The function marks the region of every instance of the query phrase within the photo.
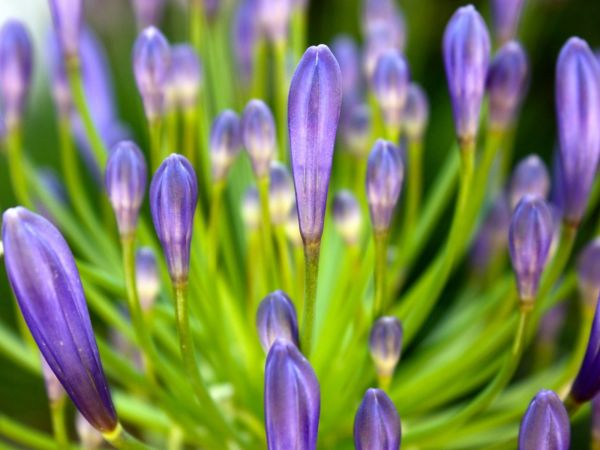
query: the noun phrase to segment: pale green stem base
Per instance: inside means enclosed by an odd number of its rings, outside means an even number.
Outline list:
[[[302,343],[301,347],[302,351],[307,358],[309,357],[312,349],[312,340],[314,331],[317,288],[318,273],[320,252],[320,242],[305,243],[304,247],[305,263],[305,283],[304,310],[302,322],[302,334],[301,339]]]

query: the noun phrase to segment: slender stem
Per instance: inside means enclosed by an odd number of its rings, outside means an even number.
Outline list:
[[[183,144],[184,154],[193,166],[199,168],[199,172],[203,175],[202,160],[197,161],[196,155],[197,151],[198,136],[197,133],[197,121],[196,108],[187,108],[183,113],[183,127],[184,137]]]
[[[304,244],[305,266],[305,284],[304,307],[304,311],[302,323],[302,350],[305,356],[309,357],[311,352],[315,320],[315,314],[317,290],[318,270],[319,266],[320,246],[320,241]]]
[[[5,415],[0,415],[0,435],[9,439],[9,440],[22,445],[26,448],[33,450],[56,450],[56,444],[53,438],[48,435],[21,423]]]
[[[383,232],[375,232],[374,236],[375,248],[374,284],[373,320],[385,312],[386,308],[387,278],[387,255],[388,233],[387,231]]]
[[[292,277],[289,250],[289,246],[284,228],[281,226],[277,226],[275,230],[279,259],[281,270],[280,272],[283,286],[283,288],[287,293],[291,293],[292,285]]]
[[[57,449],[65,449],[69,447],[69,439],[65,422],[65,414],[66,396],[62,395],[60,398],[50,401],[50,407],[52,424],[54,436],[57,444]]]
[[[103,434],[104,439],[119,450],[149,450],[153,449],[135,438],[126,431],[119,422],[114,430]]]
[[[163,160],[162,143],[161,139],[162,127],[162,120],[158,117],[148,121],[149,132],[150,142],[150,155],[152,172],[154,173],[158,168]]]
[[[213,184],[210,205],[210,212],[208,230],[208,236],[209,250],[208,263],[209,273],[214,274],[216,271],[216,266],[219,250],[219,222],[225,185],[225,181],[218,181]]]
[[[405,216],[400,243],[406,244],[407,240],[412,239],[412,232],[415,226],[419,213],[421,199],[422,183],[422,157],[423,145],[421,139],[409,139],[408,144],[408,167],[406,171],[407,179],[407,184],[405,212]]]
[[[283,162],[287,162],[287,143],[286,139],[287,133],[287,89],[288,91],[286,76],[286,51],[287,43],[284,39],[274,44],[275,60],[275,95],[277,127],[278,138],[279,160]]]
[[[255,46],[255,52],[253,64],[253,76],[251,90],[251,94],[252,98],[265,98],[265,83],[267,73],[268,51],[268,46],[264,37],[260,37]]]
[[[22,133],[21,127],[17,125],[9,129],[6,137],[8,162],[10,175],[13,191],[17,201],[27,208],[33,208],[33,203],[29,194],[28,185],[25,173],[23,158]]]

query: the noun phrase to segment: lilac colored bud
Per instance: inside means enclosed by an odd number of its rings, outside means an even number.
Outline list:
[[[541,390],[532,400],[521,422],[519,433],[519,450],[568,450],[570,445],[570,423],[568,414],[560,398],[553,391],[545,390]]]
[[[175,285],[183,285],[187,283],[190,263],[190,249],[193,227],[194,214],[197,206],[198,188],[196,175],[192,166],[184,156],[176,154],[172,154],[165,159],[153,176],[150,188],[150,207],[155,228],[166,258],[170,276]]]
[[[389,316],[385,316],[378,319],[373,325],[370,332],[369,341],[369,350],[379,375],[383,377],[391,377],[400,359],[402,347],[403,335],[403,328],[401,322],[395,317]]]
[[[56,106],[59,116],[66,119],[72,112],[73,106],[70,89],[66,72],[64,65],[64,60],[61,48],[56,35],[53,31],[49,35],[47,40],[49,60],[51,89],[54,102]]]
[[[348,190],[341,190],[335,194],[332,206],[332,212],[334,224],[337,230],[347,245],[352,246],[357,244],[360,238],[362,227],[362,216],[360,206],[356,198],[352,192]]]
[[[408,88],[404,109],[402,116],[404,130],[408,139],[413,140],[420,140],[423,136],[429,120],[429,106],[427,97],[423,89],[417,83],[411,83]]]
[[[315,450],[316,448],[320,411],[320,390],[318,381],[314,372],[309,363],[300,352],[295,344],[287,340],[277,339],[272,345],[268,354],[265,371],[264,400],[266,433],[268,450]]]
[[[172,103],[178,106],[185,111],[196,107],[199,93],[203,77],[201,62],[196,52],[192,46],[187,44],[179,44],[173,46],[171,50],[171,60],[168,79],[168,85],[167,104]]]
[[[333,41],[331,49],[335,57],[339,64],[342,75],[342,88],[344,99],[358,95],[361,90],[362,76],[360,62],[360,51],[356,43],[352,37],[345,35],[341,35]]]
[[[133,50],[133,68],[137,86],[143,102],[146,115],[149,120],[155,119],[161,115],[163,111],[163,106],[170,68],[171,60],[171,50],[168,42],[162,33],[156,28],[152,26],[141,32],[136,41]]]
[[[139,31],[151,26],[158,26],[162,19],[166,3],[166,0],[132,0],[132,3],[136,18]]]
[[[276,153],[276,136],[274,118],[268,106],[261,100],[251,100],[246,106],[243,112],[241,125],[242,129],[243,143],[250,158],[255,176],[260,179],[267,176],[269,171],[270,165]]]
[[[342,139],[352,154],[358,157],[363,157],[368,154],[372,133],[372,125],[371,110],[367,105],[359,104],[351,108],[341,119],[340,128]]]
[[[242,219],[247,229],[253,231],[259,228],[261,221],[261,211],[259,194],[256,186],[250,186],[246,191],[243,198],[241,206],[241,213]]]
[[[80,279],[72,253],[59,231],[48,221],[22,207],[7,209],[3,215],[2,235],[7,275],[25,321],[44,358],[78,409],[96,429],[106,433],[114,430],[118,421],[100,359]],[[35,261],[35,270],[31,270],[31,263]]]
[[[341,109],[342,93],[341,73],[337,61],[327,46],[320,45],[308,48],[299,62],[291,82],[288,103],[288,120],[292,165],[301,235],[305,245],[319,243],[323,231],[325,211],[331,171],[336,133]]]
[[[293,183],[291,175],[287,167],[279,162],[273,162],[271,166],[269,180],[269,210],[272,223],[276,225],[281,225],[285,223],[289,214],[290,209],[294,206],[295,200],[295,196]]]
[[[600,390],[600,311],[599,304],[597,304],[595,310],[592,326],[585,355],[576,378],[571,387],[570,397],[578,403],[583,403],[590,400],[597,395]]]
[[[521,160],[514,170],[510,183],[510,198],[511,208],[514,209],[519,202],[524,196],[529,195],[537,196],[545,199],[549,193],[550,187],[550,177],[547,169],[544,163],[537,155],[533,154]]]
[[[508,233],[512,211],[505,196],[502,192],[495,200],[492,206],[487,214],[475,240],[471,253],[471,264],[474,270],[479,273],[485,272],[486,270],[499,254],[505,252],[508,242]]]
[[[287,40],[288,28],[292,10],[291,0],[257,0],[257,12],[261,28],[268,39],[272,42],[277,43]]]
[[[400,418],[396,409],[392,401],[383,390],[371,388],[367,390],[355,417],[354,426],[354,440],[356,450],[399,450],[401,442],[401,427]]]
[[[84,450],[93,450],[100,449],[104,441],[102,434],[95,429],[86,419],[86,418],[77,412],[75,426],[80,443]]]
[[[230,110],[225,110],[216,117],[212,126],[210,136],[210,154],[212,166],[212,174],[214,182],[223,182],[226,178],[230,169],[235,161],[241,150],[241,129],[240,120],[237,114]]]
[[[446,74],[453,111],[456,134],[459,140],[464,143],[468,143],[475,139],[478,128],[480,111],[485,89],[485,82],[488,68],[490,49],[490,40],[488,30],[482,18],[473,6],[469,5],[458,9],[449,22],[445,30],[443,42],[443,50]]]
[[[515,38],[518,24],[524,4],[524,0],[493,0],[491,5],[492,9],[492,16],[494,28],[497,40],[501,44]]]
[[[391,46],[403,52],[406,41],[406,25],[404,17],[402,13],[393,0],[365,0],[363,3],[363,30],[366,37],[370,38],[375,34],[382,32],[388,35]]]
[[[285,232],[287,237],[291,244],[295,247],[299,247],[303,245],[302,237],[300,233],[298,214],[296,205],[294,204],[289,213],[285,225]]]
[[[155,303],[160,291],[161,286],[158,265],[154,251],[148,247],[144,247],[137,250],[136,255],[136,286],[142,310],[149,311]]]
[[[547,203],[540,197],[527,195],[520,200],[513,213],[509,230],[509,249],[513,267],[522,304],[532,308],[537,292],[540,278],[547,261],[555,228],[553,215]]]
[[[252,77],[256,44],[260,33],[256,8],[256,0],[242,0],[237,8],[235,12],[232,30],[232,43],[238,71],[245,86],[250,84]]]
[[[65,397],[66,393],[61,383],[56,376],[42,355],[40,357],[42,372],[43,377],[48,399],[50,403],[54,403],[60,401]]]
[[[513,122],[524,95],[526,88],[528,76],[528,61],[525,52],[520,44],[514,40],[504,45],[496,54],[491,63],[487,74],[486,85],[489,101],[490,126],[495,129],[504,130]]]
[[[587,244],[579,256],[577,265],[577,269],[579,290],[585,305],[590,308],[594,308],[600,295],[600,237]]]
[[[389,228],[394,210],[399,198],[402,186],[404,171],[399,149],[390,142],[379,139],[376,142],[369,156],[366,177],[366,191],[373,228],[376,233],[385,233]]]
[[[382,55],[377,62],[373,76],[371,81],[373,90],[383,114],[384,122],[388,125],[396,128],[400,127],[403,111],[405,106],[410,78],[409,68],[406,60],[398,51],[390,50]]]
[[[297,320],[296,309],[287,294],[279,289],[266,296],[261,302],[257,311],[256,324],[261,344],[267,354],[274,342],[278,339],[286,340],[299,347],[298,325]]]
[[[556,71],[556,105],[560,151],[560,160],[564,194],[564,220],[573,225],[578,224],[586,207],[590,190],[597,169],[600,152],[600,96],[600,67],[586,42],[578,38],[571,38],[562,49],[558,59]]]
[[[122,238],[129,238],[135,234],[139,213],[144,197],[147,184],[147,171],[144,156],[136,144],[131,141],[121,141],[111,151],[106,165],[105,176],[105,185],[108,196],[116,216],[119,232]]]
[[[83,0],[49,0],[49,4],[55,30],[59,38],[65,56],[74,58],[78,56],[80,37],[83,24]]]
[[[382,27],[375,30],[368,35],[363,53],[363,59],[364,73],[369,81],[372,77],[377,63],[383,54],[391,50],[399,50],[394,34],[386,27]]]

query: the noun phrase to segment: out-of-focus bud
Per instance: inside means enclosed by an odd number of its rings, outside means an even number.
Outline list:
[[[269,450],[315,450],[316,448],[320,411],[320,390],[318,381],[314,372],[309,363],[300,352],[295,344],[287,340],[277,339],[272,345],[268,354],[265,371],[264,400],[267,446]]]
[[[105,176],[105,187],[115,214],[121,239],[130,239],[135,233],[140,209],[145,193],[147,181],[147,170],[143,154],[133,141],[122,141],[112,149],[106,165]]]
[[[298,214],[296,204],[291,209],[288,215],[285,225],[285,232],[288,239],[293,246],[298,247],[302,246],[303,242],[300,232]]]
[[[373,325],[370,332],[369,341],[369,350],[377,371],[379,377],[386,379],[390,379],[400,359],[402,347],[403,333],[403,328],[401,322],[395,317],[385,316],[378,319]]]
[[[509,250],[520,296],[522,308],[532,308],[537,292],[540,278],[546,264],[555,228],[553,215],[547,203],[540,197],[527,195],[520,200],[513,213],[509,230]]]
[[[212,126],[210,136],[210,152],[212,167],[212,176],[215,183],[223,182],[226,178],[230,169],[235,161],[241,150],[241,133],[240,120],[237,114],[230,110],[225,110],[216,117]]]
[[[157,118],[162,114],[165,94],[170,70],[171,58],[171,50],[168,41],[160,31],[156,27],[151,26],[142,31],[136,40],[133,51],[133,66],[136,83],[144,105],[145,113],[149,121]]]
[[[282,339],[290,341],[299,348],[299,343],[297,317],[295,307],[285,292],[278,290],[266,296],[261,302],[257,311],[256,324],[261,344],[267,354],[274,342],[278,339]]]
[[[192,46],[187,44],[179,44],[173,46],[171,50],[171,61],[169,70],[168,85],[175,104],[184,111],[192,109],[196,107],[203,76],[201,62],[196,52]]]
[[[386,27],[382,27],[375,30],[367,36],[363,53],[363,70],[367,80],[371,79],[375,70],[376,64],[383,54],[391,50],[401,50],[394,41],[395,35]]]
[[[408,88],[402,119],[404,130],[408,139],[413,140],[421,140],[423,136],[429,120],[429,106],[426,94],[422,88],[417,83],[411,83]]]
[[[545,199],[550,191],[550,179],[548,171],[544,163],[537,155],[533,154],[521,160],[514,170],[510,183],[510,198],[511,208],[514,209],[521,199],[527,195],[538,196]]]
[[[510,224],[511,214],[511,209],[505,195],[501,193],[495,200],[492,206],[487,214],[475,240],[471,253],[471,260],[472,266],[476,273],[482,274],[487,270],[498,255],[505,251],[508,243],[508,232]]]
[[[333,219],[336,229],[347,245],[352,246],[356,245],[360,238],[362,227],[362,216],[359,204],[352,192],[348,190],[341,190],[335,194],[333,199],[332,210]]]
[[[492,0],[492,16],[495,34],[498,41],[501,44],[515,38],[516,33],[524,2],[524,0]]]
[[[159,26],[163,16],[166,0],[132,0],[132,3],[136,18],[138,29],[142,30],[147,27],[152,26]]]
[[[28,34],[23,24],[15,20],[8,20],[0,30],[0,102],[7,130],[19,125],[22,119],[31,83],[32,69],[32,45]]]
[[[243,143],[250,158],[255,176],[260,179],[268,175],[271,162],[275,155],[277,149],[276,142],[276,136],[274,118],[268,106],[262,100],[251,100],[246,106],[243,112],[242,119],[242,129]]]
[[[368,153],[372,130],[371,109],[366,105],[362,104],[358,104],[353,107],[343,115],[340,125],[341,136],[345,144],[352,154],[358,157],[364,157]]]
[[[102,434],[97,431],[85,418],[85,417],[78,412],[76,415],[76,420],[75,425],[78,437],[81,445],[84,450],[96,450],[100,448],[104,441]]]
[[[190,259],[190,249],[193,227],[194,214],[197,204],[198,189],[196,175],[192,166],[183,155],[173,154],[165,159],[153,177],[150,188],[150,205],[154,226],[165,255],[171,279],[176,286],[186,285],[188,278]]]
[[[246,191],[243,198],[241,206],[241,214],[243,222],[248,230],[255,230],[259,228],[261,220],[260,200],[258,191],[256,186],[250,186]]]
[[[288,120],[292,166],[301,235],[305,245],[316,244],[320,241],[323,230],[325,213],[336,133],[340,114],[342,97],[342,85],[340,68],[335,58],[327,46],[319,45],[308,48],[299,62],[291,82],[288,103]]]
[[[277,44],[283,42],[287,39],[289,23],[292,9],[291,0],[257,0],[257,10],[260,23],[262,29],[267,38],[272,42]]]
[[[363,3],[363,10],[362,21],[364,34],[369,38],[379,33],[384,33],[388,35],[388,39],[390,44],[390,48],[395,48],[403,52],[406,41],[406,23],[403,15],[401,11],[393,0],[365,0]]]
[[[404,109],[410,80],[410,76],[408,64],[406,60],[398,51],[390,50],[381,56],[376,65],[371,82],[373,91],[382,111],[384,121],[387,125],[396,129],[400,128],[402,117],[402,113]]]
[[[351,36],[341,35],[334,40],[331,47],[333,53],[340,66],[342,77],[342,91],[344,99],[344,107],[352,105],[346,105],[348,99],[356,100],[360,95],[362,86],[362,82],[360,60],[360,52],[358,46]]]
[[[578,403],[583,403],[590,400],[597,395],[600,390],[600,376],[598,376],[600,365],[600,304],[597,303],[592,326],[585,355],[577,376],[571,387],[570,398]]]
[[[49,0],[49,4],[55,30],[61,44],[64,54],[68,58],[77,58],[79,49],[80,35],[83,23],[83,0]]]
[[[65,397],[66,393],[62,385],[46,361],[42,354],[40,358],[41,363],[42,373],[46,389],[48,399],[50,403],[54,403],[60,401]]]
[[[359,408],[355,417],[354,426],[354,440],[356,450],[399,450],[401,442],[401,424],[399,415],[393,403],[383,390],[377,389],[368,389]]]
[[[568,414],[560,398],[553,391],[545,390],[541,390],[532,400],[521,422],[519,433],[519,450],[568,450],[570,445],[570,423]]]
[[[564,203],[564,220],[572,226],[577,226],[586,208],[590,191],[597,169],[600,153],[600,92],[600,66],[586,42],[578,38],[571,38],[562,49],[557,62],[555,94],[560,150],[560,158]]]
[[[293,181],[290,172],[286,166],[278,162],[273,162],[271,165],[269,180],[269,210],[273,224],[277,225],[281,225],[285,223],[289,214],[290,209],[294,206],[295,200]]]
[[[258,19],[256,9],[256,0],[242,0],[236,10],[234,15],[232,43],[238,70],[242,81],[246,87],[250,84],[252,78],[256,45],[259,35]]]
[[[472,145],[478,130],[480,110],[485,89],[485,82],[488,68],[490,49],[490,40],[488,30],[482,18],[473,6],[469,5],[458,9],[449,22],[444,33],[443,50],[446,74],[452,105],[456,134],[461,145]]]
[[[598,301],[600,294],[600,237],[589,243],[582,251],[578,259],[577,268],[579,291],[585,305],[589,308],[594,309]]]
[[[155,303],[160,291],[161,286],[160,281],[160,276],[156,257],[152,249],[148,247],[142,247],[136,251],[136,285],[141,307],[143,311],[149,311]]]

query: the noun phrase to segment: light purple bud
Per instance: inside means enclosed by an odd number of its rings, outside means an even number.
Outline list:
[[[362,227],[362,216],[360,206],[356,198],[352,192],[348,190],[341,190],[336,193],[333,200],[332,209],[333,220],[336,229],[347,245],[352,246],[357,244],[360,238]]]
[[[288,120],[292,165],[301,235],[305,244],[315,244],[319,242],[323,231],[325,211],[337,128],[340,114],[342,98],[342,85],[340,68],[335,58],[326,45],[308,47],[297,67],[291,82],[288,104]]]
[[[383,31],[388,35],[391,46],[403,52],[406,41],[406,25],[404,17],[402,13],[393,0],[365,0],[363,3],[363,30],[365,35],[369,40],[373,35]]]
[[[376,368],[379,375],[385,377],[391,377],[400,359],[402,347],[403,335],[403,328],[401,322],[395,317],[389,316],[385,316],[378,319],[373,325],[370,332],[369,341],[369,347],[370,353]]]
[[[515,38],[516,33],[519,21],[525,0],[492,0],[492,16],[496,37],[499,43],[502,44],[510,40]]]
[[[250,158],[255,176],[260,179],[267,176],[269,171],[270,165],[275,155],[277,149],[276,142],[276,136],[274,119],[270,109],[262,100],[251,100],[246,106],[243,112],[241,125],[242,129],[243,143]]]
[[[49,4],[55,30],[59,38],[65,56],[72,58],[77,57],[79,48],[80,36],[83,24],[83,0],[49,0]]]
[[[257,0],[242,0],[236,10],[232,30],[232,41],[233,49],[236,59],[238,71],[244,84],[248,86],[251,81],[253,70],[256,45],[260,33],[256,8],[256,4]]]
[[[285,223],[289,214],[290,209],[294,206],[295,202],[294,186],[290,172],[286,166],[278,162],[273,162],[271,165],[269,180],[269,209],[272,223],[276,225],[281,225]]]
[[[578,259],[577,267],[578,281],[580,293],[585,305],[594,309],[600,295],[600,237],[589,243],[582,251]]]
[[[359,157],[363,157],[368,154],[372,131],[372,125],[371,110],[368,105],[360,104],[354,106],[348,111],[343,116],[340,123],[340,130],[343,141],[353,155]]]
[[[235,161],[241,150],[241,129],[240,120],[237,114],[230,110],[225,110],[216,117],[211,129],[210,140],[210,154],[212,166],[212,174],[214,182],[221,182],[225,180],[231,167]]]
[[[259,228],[261,220],[261,213],[259,193],[256,186],[250,186],[246,191],[242,200],[241,209],[241,213],[242,219],[247,229],[253,231]]]
[[[408,87],[407,95],[404,108],[402,115],[403,127],[408,139],[415,140],[422,139],[429,120],[429,106],[426,94],[422,88],[417,83],[411,83]]]
[[[388,125],[396,128],[400,127],[403,111],[405,106],[410,78],[409,68],[406,60],[398,51],[390,50],[383,54],[379,59],[376,65],[371,82],[373,91],[381,109],[383,114],[384,122]]]
[[[342,89],[344,99],[351,97],[355,97],[359,95],[362,88],[362,77],[360,61],[360,51],[356,43],[351,36],[344,35],[340,35],[333,41],[331,49],[340,66],[342,77]]]
[[[399,415],[392,401],[383,390],[377,389],[368,389],[355,416],[354,427],[354,441],[356,450],[399,450],[401,442],[401,424]]]
[[[60,401],[65,397],[66,393],[62,385],[42,355],[40,357],[43,378],[49,402],[51,403]]]
[[[262,31],[271,42],[278,43],[287,40],[288,28],[292,10],[291,0],[257,0],[257,11]]]
[[[266,296],[261,302],[257,311],[256,324],[261,344],[267,354],[274,342],[278,339],[286,340],[299,347],[298,327],[296,309],[287,294],[280,289]]]
[[[570,446],[570,422],[568,414],[560,398],[553,391],[545,390],[541,390],[532,400],[521,422],[519,432],[519,450],[568,450]]]
[[[510,183],[510,198],[511,208],[514,209],[519,202],[524,196],[529,195],[538,196],[543,199],[547,198],[550,188],[550,177],[547,169],[544,163],[537,155],[533,154],[521,160],[514,170]]]
[[[136,286],[142,310],[149,311],[153,307],[160,292],[160,277],[157,260],[153,250],[148,247],[141,247],[136,253]]]
[[[51,32],[48,37],[47,43],[48,49],[50,72],[50,77],[52,94],[59,116],[66,119],[71,113],[73,107],[68,80],[64,65],[64,60],[59,41],[55,33]]]
[[[371,79],[378,61],[382,55],[391,50],[399,50],[396,42],[394,41],[395,37],[393,33],[386,27],[382,27],[375,30],[367,36],[363,53],[363,60],[364,72],[368,80]]]
[[[162,19],[166,3],[166,0],[132,0],[132,2],[137,22],[138,29],[142,30],[150,26],[159,26]]]
[[[201,62],[196,52],[192,46],[188,44],[179,44],[173,46],[171,50],[171,60],[168,79],[168,89],[171,93],[173,103],[177,105],[185,111],[196,107],[203,76]]]

